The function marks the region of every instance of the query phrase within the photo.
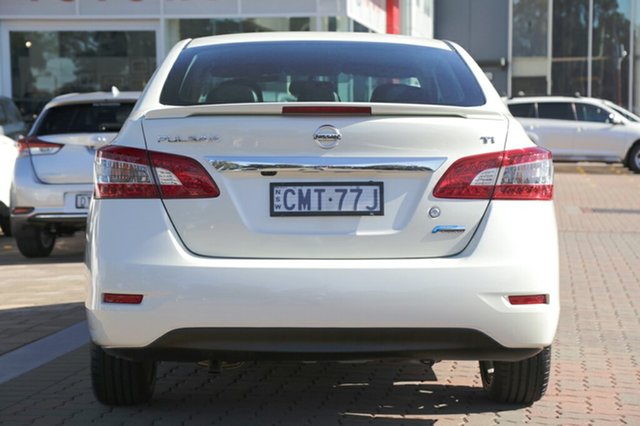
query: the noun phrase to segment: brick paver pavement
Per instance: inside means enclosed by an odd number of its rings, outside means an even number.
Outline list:
[[[82,263],[84,242],[84,234],[75,237],[62,239],[57,242],[52,257],[44,259],[26,259],[18,253],[13,239],[0,236],[0,355],[72,325],[84,319],[85,313],[83,302],[85,287],[85,269]]]
[[[490,402],[481,390],[477,362],[441,362],[431,369],[418,363],[387,363],[351,364],[249,363],[216,375],[209,375],[204,368],[189,364],[161,363],[155,398],[149,405],[114,409],[98,405],[91,394],[88,367],[88,350],[86,346],[0,386],[0,425],[106,424],[111,425],[145,424],[164,425],[190,424],[249,425],[361,425],[462,425],[524,424],[561,425],[640,424],[640,175],[632,175],[619,166],[558,164],[556,178],[556,197],[560,235],[562,312],[560,325],[553,351],[552,377],[547,395],[531,407],[504,406]],[[83,286],[71,280],[68,291],[75,294]],[[16,309],[3,309],[0,300],[0,321]],[[79,302],[81,298],[57,302],[61,304]],[[18,309],[32,309],[34,318],[40,315],[36,307]],[[0,281],[5,270],[0,256]]]

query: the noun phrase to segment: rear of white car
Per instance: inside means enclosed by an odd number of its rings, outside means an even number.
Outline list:
[[[92,338],[92,376],[97,399],[113,405],[143,402],[152,396],[155,361],[170,360],[219,362],[252,359],[363,359],[391,358],[480,360],[484,386],[499,401],[532,403],[543,395],[549,374],[549,350],[558,322],[558,266],[550,153],[534,146],[509,113],[478,67],[460,47],[442,42],[370,35],[322,34],[265,34],[217,37],[180,42],[169,54],[114,143],[98,151],[95,167],[95,197],[89,219],[87,257],[92,282],[86,303]]]
[[[114,92],[98,92],[58,96],[46,104],[28,135],[18,141],[10,196],[11,228],[19,250],[25,257],[44,257],[49,255],[53,249],[56,238],[71,235],[76,231],[84,229],[93,189],[93,161],[96,149],[107,144],[113,140],[138,98],[139,92]]]

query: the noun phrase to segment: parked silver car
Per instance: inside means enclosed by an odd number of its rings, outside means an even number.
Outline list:
[[[592,98],[572,97],[557,97],[527,97],[508,99],[507,104],[512,114],[519,120],[534,142],[552,151],[554,160],[621,162],[636,173],[640,172],[640,119],[632,113],[606,100]]]
[[[52,250],[57,237],[71,235],[78,230],[84,229],[89,205],[92,197],[93,162],[96,149],[111,142],[128,116],[139,96],[139,92],[119,92],[115,89],[112,93],[102,92],[63,95],[55,98],[46,105],[26,137],[18,141],[18,151],[11,190],[11,229],[20,252],[27,257],[47,257]]]

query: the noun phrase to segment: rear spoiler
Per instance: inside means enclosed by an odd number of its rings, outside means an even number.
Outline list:
[[[349,116],[353,115],[362,116],[421,116],[487,119],[504,119],[504,114],[500,111],[489,111],[483,107],[464,107],[433,105],[378,103],[352,103],[318,102],[290,103],[254,103],[175,106],[164,106],[146,111],[143,116],[147,119],[158,119],[181,118],[199,116],[236,115],[312,115],[316,116],[329,115]]]

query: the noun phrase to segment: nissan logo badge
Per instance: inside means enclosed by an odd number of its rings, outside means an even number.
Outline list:
[[[342,135],[338,129],[331,125],[323,125],[316,130],[313,136],[313,138],[320,147],[324,149],[329,149],[333,148],[338,145],[339,141],[342,139]]]

